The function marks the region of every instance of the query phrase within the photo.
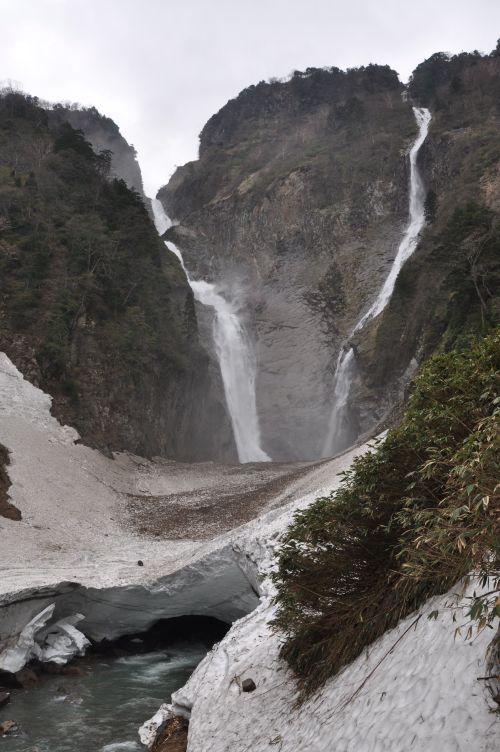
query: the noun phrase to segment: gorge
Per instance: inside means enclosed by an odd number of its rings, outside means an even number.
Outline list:
[[[333,744],[343,752],[494,752],[498,730],[495,636],[499,616],[481,595],[499,587],[491,545],[498,528],[498,326],[500,291],[500,55],[434,55],[416,68],[407,86],[389,66],[371,65],[356,69],[314,68],[247,88],[212,117],[201,131],[199,159],[180,167],[151,201],[144,196],[136,155],[114,123],[94,109],[55,107],[17,91],[0,91],[0,688],[15,683],[10,705],[0,708],[0,724],[13,717],[19,730],[1,741],[14,752],[53,752],[151,749],[172,752],[177,735],[188,752],[264,750],[323,752]],[[321,616],[337,618],[350,594],[359,610],[345,642],[354,644],[372,622],[375,636],[337,670],[328,672],[328,654]],[[178,617],[223,622],[218,642],[167,643]],[[468,625],[479,599],[482,628],[453,642],[454,618]],[[116,687],[120,713],[99,716],[104,686]],[[409,592],[416,581],[418,594],[396,604],[397,620],[389,620],[386,595]],[[438,563],[417,558],[439,549],[451,529],[452,543]],[[30,702],[50,719],[30,727]],[[161,646],[146,642],[150,630],[161,630]],[[392,587],[404,564],[413,574]],[[37,687],[23,690],[26,667]],[[326,593],[320,566],[330,572]],[[126,707],[143,713],[137,722]]]

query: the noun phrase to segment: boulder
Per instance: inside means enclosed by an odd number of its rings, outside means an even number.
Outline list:
[[[253,679],[249,678],[247,678],[242,681],[241,686],[243,692],[252,692],[256,689],[256,685]]]
[[[5,735],[16,734],[19,729],[17,723],[13,720],[6,720],[0,724],[0,735],[4,736]]]

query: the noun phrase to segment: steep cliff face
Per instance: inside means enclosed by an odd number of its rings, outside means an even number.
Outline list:
[[[183,272],[175,258],[165,251],[139,195],[111,175],[108,155],[97,155],[80,133],[64,122],[55,123],[33,98],[9,92],[0,97],[0,349],[6,352],[27,378],[53,395],[53,410],[58,418],[75,426],[86,443],[105,449],[128,449],[145,455],[158,454],[187,459],[230,455],[232,444],[223,406],[213,395],[208,374],[208,358],[199,345],[192,295]]]
[[[200,135],[200,159],[181,167],[159,193],[168,213],[181,223],[170,232],[185,253],[188,267],[196,274],[217,281],[240,300],[255,339],[259,362],[257,392],[264,447],[274,458],[314,457],[320,454],[332,403],[332,375],[341,343],[374,300],[388,272],[408,216],[408,147],[417,132],[410,104],[430,107],[433,117],[430,133],[419,155],[419,167],[427,189],[426,212],[428,222],[417,251],[403,269],[389,307],[354,338],[356,365],[351,391],[349,423],[354,435],[368,431],[386,418],[400,399],[418,361],[442,342],[495,321],[498,302],[499,121],[500,57],[475,54],[452,57],[437,54],[416,69],[407,92],[389,68],[375,66],[343,73],[335,69],[297,73],[286,83],[261,83],[242,92],[209,121]]]
[[[261,83],[242,92],[209,121],[200,135],[200,159],[179,169],[158,195],[170,216],[181,222],[170,233],[185,253],[186,264],[193,274],[216,281],[239,301],[256,343],[259,366],[257,394],[264,449],[275,459],[316,457],[321,453],[331,405],[332,377],[339,346],[376,295],[394,256],[407,212],[407,149],[417,130],[409,102],[404,101],[396,73],[387,67],[373,66],[344,73],[336,69],[297,72],[289,82]]]
[[[496,53],[486,56],[465,53],[452,57],[439,52],[417,67],[410,82],[409,94],[417,103],[429,108],[433,115],[428,137],[421,151],[420,167],[427,189],[426,212],[428,222],[415,255],[407,261],[397,281],[393,296],[385,312],[362,332],[357,343],[358,379],[352,393],[353,409],[362,426],[384,417],[401,398],[408,376],[414,369],[416,362],[439,346],[446,348],[456,343],[458,338],[469,333],[477,333],[500,321],[500,57]]]
[[[101,114],[95,107],[83,108],[72,108],[57,104],[48,112],[51,119],[57,126],[67,121],[75,130],[81,130],[96,152],[111,151],[111,167],[110,171],[112,176],[124,180],[128,187],[138,192],[145,199],[141,172],[134,147],[128,143],[121,133],[118,126],[112,119]]]

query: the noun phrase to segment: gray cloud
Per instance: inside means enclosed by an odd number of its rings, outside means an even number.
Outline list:
[[[406,0],[275,0],[45,0],[0,0],[1,47],[0,52],[0,79],[10,78],[21,82],[24,90],[52,101],[68,100],[94,106],[117,121],[125,137],[137,147],[147,190],[151,195],[166,181],[176,165],[197,157],[197,135],[208,118],[245,86],[273,76],[286,77],[292,70],[315,66],[353,67],[371,62],[389,63],[405,81],[417,63],[435,51],[492,50],[500,33],[500,3],[496,0],[421,0],[417,3]]]

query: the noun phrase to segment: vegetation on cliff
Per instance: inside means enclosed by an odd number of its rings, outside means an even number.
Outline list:
[[[462,99],[466,93],[467,101],[464,108],[469,110],[468,115],[472,120],[478,119],[493,107],[497,107],[500,91],[497,73],[500,56],[499,52],[500,45],[487,56],[477,51],[460,53],[453,56],[443,52],[437,52],[417,66],[410,79],[410,94],[423,105],[446,116],[446,111],[450,111],[449,100],[455,97]],[[469,82],[475,81],[476,87],[469,91]]]
[[[357,349],[361,383],[353,391],[354,411],[385,419],[394,405],[400,402],[408,376],[418,360],[429,356],[439,345],[450,349],[463,334],[478,334],[500,321],[500,132],[498,125],[500,114],[500,58],[496,51],[490,55],[467,53],[451,57],[440,52],[416,68],[408,90],[416,103],[430,107],[432,116],[429,134],[421,150],[419,166],[427,192],[426,211],[428,224],[422,234],[417,251],[405,264],[398,278],[392,298],[384,312],[360,333]],[[452,83],[458,75],[461,83]]]
[[[500,328],[472,344],[464,341],[461,348],[435,355],[419,370],[402,420],[372,451],[355,461],[338,491],[299,513],[284,538],[275,579],[279,609],[275,624],[287,637],[281,652],[297,674],[303,698],[354,658],[369,644],[434,594],[445,592],[464,576],[474,576],[488,593],[471,599],[470,625],[486,628],[500,612],[499,597],[500,576]]]
[[[110,118],[102,114],[94,107],[85,107],[75,104],[68,105],[56,104],[48,111],[50,122],[56,127],[66,122],[76,129],[81,130],[96,152],[106,151],[111,152],[111,159],[110,172],[111,176],[123,179],[130,188],[138,192],[142,197],[147,205],[148,201],[144,195],[142,176],[135,148],[127,142],[121,133],[117,124]]]
[[[175,388],[186,386],[188,364],[202,362],[196,343],[196,326],[191,293],[178,262],[165,251],[139,195],[109,175],[111,156],[107,150],[96,154],[80,132],[48,115],[35,98],[8,91],[0,99],[0,313],[1,321],[0,346],[30,379],[54,396],[57,417],[74,424],[87,442],[101,447],[126,448],[145,453],[173,451],[166,425],[156,431],[155,423],[168,393],[175,403]]]
[[[356,196],[356,206],[348,220],[354,224],[359,222],[365,192],[364,185],[373,181],[394,180],[394,165],[400,161],[401,151],[416,130],[409,105],[401,99],[402,86],[395,71],[386,66],[371,65],[346,71],[337,68],[296,71],[290,81],[261,82],[245,89],[208,120],[200,135],[200,159],[178,169],[167,186],[162,188],[159,195],[171,215],[182,221],[190,214],[229,198],[236,217],[250,199],[254,206],[272,200],[288,176],[296,172],[310,184],[303,198],[310,210],[324,210]],[[307,220],[306,213],[293,219],[299,224]]]

